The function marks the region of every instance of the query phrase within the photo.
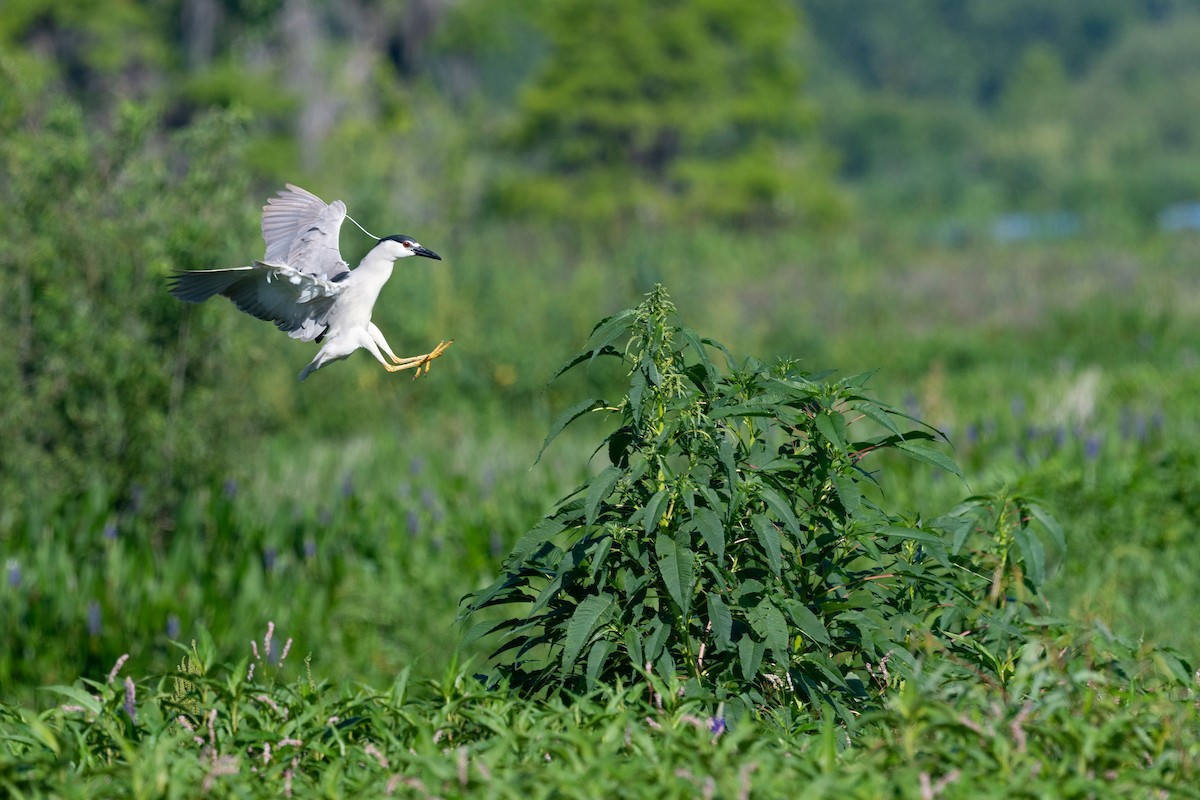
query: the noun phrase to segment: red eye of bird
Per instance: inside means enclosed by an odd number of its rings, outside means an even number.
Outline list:
[[[409,249],[413,248],[413,243],[407,240],[402,242],[403,246]]]

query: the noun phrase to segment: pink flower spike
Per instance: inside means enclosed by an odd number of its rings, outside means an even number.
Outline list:
[[[124,708],[132,723],[136,725],[137,721],[136,714],[136,692],[134,683],[131,677],[126,677],[124,683],[125,691]]]
[[[119,672],[130,657],[128,653],[122,655],[118,658],[108,676],[107,683],[111,685],[113,684]]]
[[[293,642],[293,640],[290,636],[286,641],[283,650],[279,659],[279,663],[282,663],[286,658],[289,652]]]
[[[256,660],[262,660],[259,654],[258,647],[256,640],[251,640],[251,644],[253,655]]]
[[[269,621],[267,632],[264,638],[263,647],[265,656],[269,661],[271,654],[271,642],[275,626],[274,621]]]

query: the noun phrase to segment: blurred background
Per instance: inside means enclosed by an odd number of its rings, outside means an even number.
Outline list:
[[[552,415],[586,393],[618,391],[617,375],[597,374],[545,385],[596,322],[664,282],[686,324],[742,355],[798,357],[806,367],[847,375],[876,368],[875,394],[944,430],[967,474],[968,487],[898,464],[880,475],[889,501],[939,514],[972,490],[1033,486],[1061,516],[1072,548],[1054,586],[1058,611],[1187,649],[1200,642],[1191,587],[1200,559],[1189,546],[1200,522],[1197,336],[1200,303],[1200,0],[759,0],[398,0],[6,0],[0,20],[0,314],[6,329],[0,352],[0,601],[0,699],[32,697],[33,686],[103,673],[123,651],[153,670],[177,663],[171,644],[210,631],[232,658],[273,619],[329,677],[381,681],[407,663],[437,671],[452,659],[457,598],[490,579],[507,547],[585,474],[597,437],[567,437],[532,467]],[[295,383],[313,351],[219,301],[191,308],[165,294],[170,270],[240,265],[261,254],[260,207],[287,181],[347,204],[355,218],[380,235],[404,231],[443,255],[445,262],[400,265],[374,317],[400,355],[457,340],[425,380],[387,374],[363,354]],[[354,264],[374,243],[347,225],[342,254]]]

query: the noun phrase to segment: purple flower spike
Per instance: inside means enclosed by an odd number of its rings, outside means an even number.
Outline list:
[[[15,559],[9,559],[6,563],[7,582],[9,587],[14,589],[19,587],[22,581],[22,571],[19,562]]]
[[[101,607],[98,601],[93,600],[89,602],[87,609],[87,629],[90,635],[95,637],[100,635],[102,631],[102,618]]]
[[[708,726],[711,733],[715,736],[721,736],[726,730],[726,719],[722,716],[714,716],[709,719]]]

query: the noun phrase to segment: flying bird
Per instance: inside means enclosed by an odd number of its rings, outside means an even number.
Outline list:
[[[208,270],[181,271],[171,278],[170,293],[181,300],[198,304],[217,294],[230,298],[239,310],[271,322],[297,340],[323,343],[319,352],[298,376],[300,380],[329,363],[345,358],[359,348],[366,348],[390,373],[414,368],[414,379],[428,372],[431,361],[439,357],[453,341],[442,341],[428,354],[403,358],[396,356],[371,317],[380,292],[392,274],[395,260],[412,256],[441,260],[440,256],[404,234],[382,237],[352,271],[339,252],[339,230],[348,213],[341,199],[327,205],[320,198],[290,183],[263,207],[262,234],[266,244],[265,257],[248,266]]]

